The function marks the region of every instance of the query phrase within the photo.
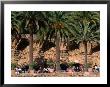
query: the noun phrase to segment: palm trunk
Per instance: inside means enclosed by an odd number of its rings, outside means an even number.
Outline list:
[[[85,64],[84,62],[85,66],[85,71],[88,71],[87,60],[87,41],[84,41],[83,44],[84,44],[84,48],[85,58]]]
[[[59,32],[57,32],[56,39],[56,71],[59,71],[60,69],[60,45],[59,47],[60,39]]]
[[[90,43],[90,51],[89,53],[91,56],[92,52],[92,43]]]
[[[67,38],[67,50],[69,50],[69,46],[70,42],[69,43],[69,38]]]
[[[31,30],[30,34],[30,38],[28,39],[30,39],[29,52],[29,64],[32,64],[33,60],[33,34]],[[28,68],[33,69],[31,67]]]

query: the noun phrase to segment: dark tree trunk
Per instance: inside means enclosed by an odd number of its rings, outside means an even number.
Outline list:
[[[67,38],[67,50],[69,50],[69,44],[70,46],[69,38]]]
[[[29,51],[29,64],[32,64],[33,60],[33,34],[31,30],[29,40],[30,40]],[[31,67],[28,68],[33,69]]]
[[[90,43],[90,51],[89,53],[91,56],[92,52],[92,43]]]
[[[85,66],[85,71],[88,71],[87,60],[87,41],[84,41],[83,44],[84,44],[84,48],[85,58],[85,64],[84,62]]]
[[[56,39],[56,71],[59,71],[60,69],[60,45],[59,47],[60,43],[60,37],[59,32],[57,32]]]

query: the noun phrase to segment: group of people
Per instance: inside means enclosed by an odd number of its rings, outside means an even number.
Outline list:
[[[21,65],[23,66],[18,66],[15,68],[15,72],[18,76],[21,72],[22,73],[28,72],[29,68],[29,65],[25,64]]]
[[[83,65],[79,63],[74,63],[70,68],[69,65],[66,63],[62,63],[60,64],[61,70],[68,71],[68,69],[71,69],[75,71],[76,72],[78,72],[83,71],[84,67]]]
[[[48,66],[47,61],[47,59],[44,59],[41,55],[41,58],[39,58],[35,61],[33,62],[37,63],[31,68],[33,69],[35,73],[48,73],[56,71],[55,70],[53,66]],[[23,65],[19,66],[18,65],[15,69],[15,73],[17,74],[29,72],[29,65],[25,63]]]
[[[71,69],[73,69],[71,70],[77,72],[84,71],[84,65],[79,63],[74,63],[70,68],[67,63],[62,63],[61,65],[60,63],[61,70],[67,71]],[[95,65],[93,65],[92,70],[94,72],[100,72],[100,68],[95,62]]]
[[[47,61],[47,59],[45,59],[42,57],[40,58],[39,58],[35,61],[36,63],[35,67],[34,65],[33,68],[34,72],[37,73],[50,73],[55,71],[55,67],[53,66],[48,66]],[[60,65],[60,69],[63,71],[68,72],[70,70],[77,72],[83,71],[84,69],[84,68],[83,64],[77,63],[75,63],[70,67],[67,62],[62,62]],[[29,72],[29,65],[27,64],[23,64],[21,67],[19,66],[15,68],[15,73],[18,74],[22,73]],[[95,72],[99,72],[99,67],[95,64],[92,69],[94,73]]]
[[[47,63],[47,59],[44,59],[42,55],[41,58],[39,58],[36,60],[35,61],[37,65],[33,67],[34,71],[38,73],[48,73],[56,71],[55,70],[53,66],[49,66]]]

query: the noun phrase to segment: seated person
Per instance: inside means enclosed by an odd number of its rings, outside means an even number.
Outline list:
[[[43,71],[43,73],[48,73],[49,72],[48,68],[44,68]]]
[[[80,70],[83,71],[84,71],[84,65],[82,64],[80,64]]]
[[[22,68],[21,70],[20,66],[19,66],[15,68],[15,72],[18,76],[21,72],[22,74]]]
[[[100,69],[97,65],[96,71],[99,72],[100,72]]]
[[[37,61],[37,65],[41,73],[42,71],[43,73],[44,65],[44,61],[45,63],[44,58],[44,56],[41,56]]]
[[[99,72],[99,68],[97,64],[95,62],[95,65],[93,67],[93,72]]]
[[[47,68],[50,74],[51,73],[55,71],[55,70],[53,66],[51,66]]]
[[[76,63],[72,66],[74,66],[74,71],[78,72],[81,71],[80,64],[81,63]]]
[[[24,63],[21,69],[22,69],[22,73],[23,71],[24,73],[28,71],[29,69],[29,65],[24,65]]]
[[[25,71],[28,71],[29,69],[29,65],[25,65]]]
[[[47,68],[48,67],[47,60],[46,58],[44,61],[44,68]]]
[[[65,70],[66,71],[68,67],[67,63],[61,63],[60,66],[61,70]]]

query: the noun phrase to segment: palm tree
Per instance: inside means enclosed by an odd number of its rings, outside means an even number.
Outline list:
[[[29,34],[30,35],[29,40],[30,43],[29,48],[29,63],[30,65],[33,61],[33,34],[39,30],[39,26],[38,21],[41,20],[41,12],[31,11],[23,11],[17,12],[13,11],[12,14],[12,20],[13,18],[12,23],[12,30],[14,28],[13,23],[15,25],[16,23],[17,27],[17,31],[18,30],[20,34]],[[15,21],[16,19],[17,21],[18,22]]]
[[[19,15],[18,12],[12,12],[11,15],[11,33],[12,37],[11,37],[13,42],[13,40],[17,40],[17,41],[21,38],[18,38],[20,32],[19,32],[21,25],[21,23],[16,17]]]
[[[91,41],[99,42],[100,44],[99,39],[100,41],[100,29],[99,31],[100,27],[99,23],[100,21],[100,13],[98,12],[92,11],[94,12],[90,11],[92,12],[84,11],[86,12],[75,12],[74,19],[76,21],[72,21],[74,22],[69,25],[72,27],[73,27],[73,34],[74,38],[71,39],[75,41],[78,43],[83,43],[85,51],[84,50],[85,56],[85,64],[84,62],[85,66],[85,71],[89,70],[88,69],[87,64],[87,43]]]
[[[72,31],[67,28],[69,28],[68,25],[68,21],[70,17],[70,15],[69,17],[70,12],[58,11],[52,11],[50,12],[44,12],[45,17],[45,21],[46,21],[48,25],[48,29],[46,34],[46,38],[44,39],[49,40],[50,40],[50,41],[54,39],[56,43],[55,42],[56,46],[56,70],[59,71],[60,69],[60,42],[63,41],[63,42],[67,40],[67,37],[69,37],[71,32]]]

